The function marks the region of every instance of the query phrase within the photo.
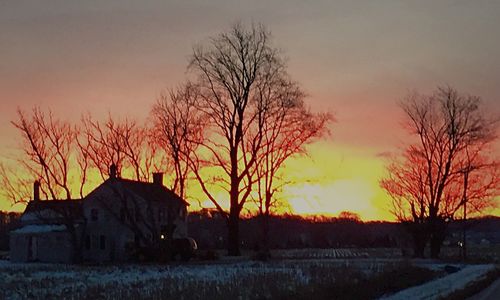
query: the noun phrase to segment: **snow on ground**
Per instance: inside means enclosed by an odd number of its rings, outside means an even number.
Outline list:
[[[204,299],[223,298],[256,299],[271,299],[273,295],[272,290],[288,291],[292,295],[307,285],[320,281],[331,282],[340,276],[345,276],[345,271],[352,270],[362,271],[368,275],[382,271],[391,265],[395,267],[405,262],[400,260],[384,258],[328,259],[307,258],[305,259],[283,259],[265,263],[247,260],[243,261],[226,261],[196,262],[185,264],[151,265],[147,264],[133,265],[82,266],[35,263],[14,263],[0,260],[0,299],[89,299],[146,298],[161,299],[174,297],[180,299]],[[467,283],[476,280],[495,267],[492,265],[459,266],[460,271],[420,286],[408,289],[393,295],[386,299],[433,299],[464,287]],[[437,261],[414,260],[412,264],[442,271],[445,265]],[[302,254],[297,252],[293,256]]]
[[[382,298],[386,300],[429,299],[438,299],[442,297],[445,297],[453,292],[464,288],[467,284],[477,280],[484,276],[487,273],[495,268],[495,266],[491,264],[486,265],[471,265],[465,266],[459,271],[433,281],[426,283],[422,285],[406,289],[388,297]]]
[[[288,249],[286,250],[277,250],[273,251],[273,257],[278,258],[290,259],[295,258],[351,258],[360,258],[369,256],[367,252],[357,249],[291,249],[293,250]]]
[[[308,284],[309,278],[302,268],[289,264],[265,264],[254,262],[227,264],[183,265],[132,265],[92,267],[42,264],[22,264],[0,261],[0,298],[13,299],[33,298],[37,299],[46,298],[68,299],[79,298],[88,298],[84,295],[96,295],[109,299],[154,297],[165,292],[180,295],[190,293],[210,294],[212,289],[216,290],[220,287],[230,287],[236,289],[246,280],[262,280],[276,286],[284,284],[293,283],[293,287]],[[275,283],[271,279],[277,279]]]
[[[80,266],[32,263],[11,263],[7,261],[0,261],[0,299],[24,299],[28,298],[41,299],[82,299],[97,298],[101,299],[134,298],[153,298],[157,299],[175,297],[181,299],[201,299],[197,295],[203,296],[207,299],[218,298],[222,295],[226,298],[255,299],[271,299],[273,290],[287,291],[293,294],[301,288],[319,280],[332,281],[345,268],[362,270],[367,273],[377,273],[389,264],[397,265],[401,262],[372,259],[287,259],[265,263],[247,260],[234,262],[221,261],[203,262],[175,265],[147,265]]]

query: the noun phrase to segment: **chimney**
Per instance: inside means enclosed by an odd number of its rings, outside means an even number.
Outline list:
[[[155,185],[159,185],[162,186],[163,184],[163,173],[161,172],[156,172],[154,173],[153,174],[153,182]]]
[[[39,201],[40,199],[40,182],[37,180],[35,180],[33,186],[33,200],[35,201]]]
[[[109,169],[109,177],[114,179],[115,178],[117,177],[117,167],[114,163],[112,164],[111,165]]]

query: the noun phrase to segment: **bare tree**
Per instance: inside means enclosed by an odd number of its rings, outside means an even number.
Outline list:
[[[0,163],[0,184],[2,188],[0,190],[0,194],[2,198],[8,200],[12,205],[20,203],[26,203],[30,198],[32,194],[31,186],[35,179],[32,174],[25,174],[17,168],[15,168],[4,163]]]
[[[154,125],[152,133],[153,139],[159,148],[163,149],[166,154],[167,162],[174,168],[174,176],[170,188],[182,198],[186,198],[186,189],[190,171],[188,158],[192,156],[201,141],[203,130],[203,123],[199,116],[201,116],[196,107],[196,102],[199,101],[199,91],[197,87],[190,83],[188,83],[183,86],[166,94],[162,94],[160,98],[154,106],[151,112]]]
[[[262,142],[258,152],[258,157],[256,161],[254,175],[257,188],[257,202],[262,224],[262,241],[263,251],[267,252],[268,248],[269,228],[269,218],[272,211],[278,204],[276,193],[286,181],[284,178],[278,178],[285,163],[292,156],[306,153],[305,146],[320,137],[328,133],[327,125],[332,119],[331,114],[316,114],[311,112],[306,108],[303,100],[304,95],[295,82],[282,80],[273,83],[274,89],[272,90],[266,88],[259,93],[269,112],[264,119],[262,127]]]
[[[65,226],[69,236],[72,247],[73,261],[78,262],[82,261],[82,243],[85,232],[85,223],[79,202],[73,199],[72,181],[80,182],[80,196],[85,182],[85,177],[77,179],[73,178],[72,170],[75,166],[74,156],[76,131],[69,122],[63,121],[53,116],[52,112],[46,113],[36,107],[30,115],[18,109],[18,120],[11,123],[22,133],[24,157],[20,159],[20,164],[35,182],[36,195],[31,205],[31,210],[42,223],[52,223],[56,220]],[[8,175],[6,169],[2,168],[2,177],[12,200],[16,202],[16,196],[29,194],[26,188],[32,186],[24,180],[20,180],[13,172]],[[38,196],[38,187],[47,198],[51,200],[65,199],[65,201],[39,201]],[[82,166],[82,174],[86,174],[86,166]]]
[[[11,123],[20,131],[23,138],[23,144],[22,149],[26,155],[20,159],[20,164],[36,179],[40,179],[42,191],[49,199],[72,199],[72,192],[70,178],[73,144],[75,136],[75,132],[70,124],[54,117],[51,112],[45,113],[38,108],[34,108],[31,115],[28,115],[20,109],[18,111],[18,120]]]
[[[486,168],[486,166],[494,166],[495,162],[479,163],[478,158],[486,156],[485,146],[491,144],[495,138],[495,122],[486,118],[480,110],[480,101],[478,97],[462,95],[450,87],[440,88],[431,96],[411,95],[402,105],[409,121],[408,128],[418,141],[407,148],[402,158],[394,160],[388,167],[389,176],[381,181],[381,186],[392,196],[395,216],[409,226],[413,235],[416,255],[423,256],[423,251],[429,239],[431,246],[431,257],[438,257],[441,245],[445,237],[447,221],[453,219],[457,211],[466,202],[480,211],[494,203],[490,200],[498,194],[498,179],[495,168]],[[477,169],[479,176],[473,185],[469,178],[472,165],[482,167]],[[476,149],[475,159],[471,160],[470,149]]]
[[[265,94],[281,93],[281,86],[275,83],[288,82],[285,63],[277,49],[272,47],[269,32],[262,26],[253,26],[246,28],[239,24],[211,39],[206,45],[195,48],[189,68],[198,76],[196,84],[200,92],[200,99],[197,103],[197,108],[207,123],[204,132],[204,138],[200,143],[200,149],[190,157],[190,166],[204,193],[227,220],[228,232],[228,255],[239,255],[239,224],[240,214],[252,190],[256,162],[259,156],[258,152],[263,142],[263,132],[264,121],[270,113],[269,105],[274,105]],[[216,185],[225,190],[229,197],[229,212],[222,208],[221,201],[215,195]],[[201,172],[202,167],[209,168],[210,172]]]
[[[91,166],[96,168],[99,172],[103,180],[107,178],[108,174],[108,170],[111,165],[117,165],[119,175],[123,169],[131,171],[135,179],[141,181],[147,181],[150,176],[151,170],[153,166],[154,152],[149,137],[149,130],[144,126],[139,125],[136,121],[125,119],[122,121],[117,121],[110,116],[105,122],[96,121],[89,115],[82,117],[82,128],[77,139],[80,153],[79,162],[81,167],[86,166]]]

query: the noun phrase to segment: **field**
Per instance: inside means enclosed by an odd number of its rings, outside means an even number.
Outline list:
[[[491,269],[493,265],[483,265],[468,267],[459,266],[460,272],[448,275],[444,270],[445,264],[437,262],[404,260],[399,258],[388,258],[386,254],[390,255],[390,249],[380,249],[376,250],[383,257],[373,257],[375,250],[350,249],[301,249],[276,251],[272,260],[267,262],[254,261],[247,257],[232,259],[223,257],[214,261],[194,261],[187,264],[149,265],[131,265],[74,266],[47,264],[17,264],[6,261],[0,261],[0,299],[151,299],[336,299],[369,299],[392,295],[398,299],[404,299],[395,292],[436,279],[445,280],[430,289],[436,291],[443,286],[450,290],[450,283],[445,279],[453,275],[468,281],[459,284],[465,284]],[[425,291],[418,292],[425,296]]]

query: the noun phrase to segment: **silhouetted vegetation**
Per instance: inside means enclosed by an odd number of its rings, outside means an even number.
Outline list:
[[[315,248],[361,247],[398,247],[401,242],[402,232],[396,223],[384,222],[362,222],[358,220],[316,216],[311,218],[294,215],[271,215],[269,219],[270,236],[269,245],[270,249]],[[197,240],[200,249],[222,249],[227,246],[225,220],[216,213],[211,214],[206,211],[189,213],[188,222],[190,235]],[[261,215],[241,219],[241,247],[245,249],[260,251],[262,238],[260,230],[254,230],[261,225]]]
[[[200,117],[204,122],[202,139],[197,142],[200,150],[188,157],[189,165],[205,195],[219,211],[221,216],[226,219],[227,229],[227,249],[229,255],[240,255],[240,216],[246,204],[252,197],[252,192],[258,192],[257,200],[263,216],[260,234],[266,246],[268,227],[267,218],[274,200],[273,194],[279,186],[274,182],[285,160],[294,155],[305,152],[304,146],[327,131],[326,127],[331,118],[328,114],[312,113],[304,103],[304,93],[298,83],[292,80],[287,72],[286,61],[277,48],[273,45],[270,32],[262,25],[245,26],[237,23],[229,30],[215,36],[205,43],[194,48],[189,67],[196,79],[195,83],[199,96],[193,104]],[[221,190],[227,193],[229,201],[229,209],[224,209],[217,194]],[[202,171],[208,169],[212,171],[208,174]]]
[[[9,232],[14,229],[16,229],[19,225],[19,219],[21,215],[20,213],[12,212],[6,212],[0,211],[0,251],[5,251],[9,249]]]
[[[389,193],[393,200],[393,214],[404,224],[404,228],[412,235],[415,256],[423,257],[426,244],[430,244],[430,256],[435,258],[439,257],[441,246],[447,235],[447,226],[450,221],[457,218],[461,209],[463,213],[462,218],[466,219],[468,211],[479,214],[486,209],[496,205],[495,200],[500,191],[500,176],[497,158],[487,151],[496,138],[497,121],[489,117],[481,110],[481,102],[479,97],[459,93],[451,87],[439,88],[431,95],[412,94],[402,102],[401,106],[407,117],[407,128],[416,141],[405,148],[401,158],[395,158],[388,166],[388,176],[381,180],[381,186]]]
[[[269,245],[271,249],[312,248],[377,247],[396,247],[402,255],[413,255],[407,248],[411,248],[411,236],[395,222],[363,222],[358,220],[316,216],[310,218],[292,215],[270,216],[270,233],[271,239]],[[224,220],[215,213],[211,213],[207,211],[191,212],[188,219],[190,236],[195,238],[200,249],[224,249],[226,245],[226,230]],[[500,243],[500,237],[495,230],[496,226],[500,225],[500,219],[495,217],[471,219],[470,234],[471,241],[478,245],[483,240],[489,240],[492,244]],[[241,219],[241,246],[245,249],[258,251],[261,239],[260,232],[255,230],[260,223],[259,216]],[[457,247],[455,238],[461,231],[461,223],[451,223],[450,232],[450,243]]]

